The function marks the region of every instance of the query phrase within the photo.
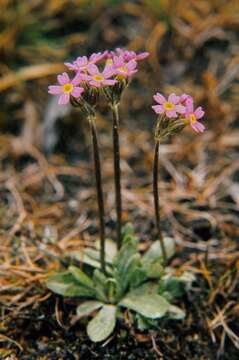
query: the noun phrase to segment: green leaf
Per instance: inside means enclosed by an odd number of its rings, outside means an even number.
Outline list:
[[[128,223],[123,227],[122,234],[123,242],[122,240],[123,245],[130,243],[134,245],[137,245],[139,241],[139,240],[135,235],[134,230],[132,224]]]
[[[95,293],[94,291],[79,284],[70,273],[66,272],[64,273],[58,274],[50,276],[47,281],[46,284],[49,289],[57,294],[69,297],[94,297]]]
[[[137,267],[137,268],[131,270],[129,274],[128,279],[130,287],[131,288],[135,288],[139,286],[147,279],[147,274],[145,270],[141,267]]]
[[[152,263],[156,260],[160,259],[158,258],[162,259],[162,251],[161,247],[160,242],[159,240],[155,241],[154,241],[148,250],[144,255],[142,258],[143,263],[144,265]],[[175,251],[175,242],[173,238],[169,237],[164,237],[164,243],[166,251],[167,257],[168,259],[172,257],[174,255]]]
[[[157,327],[158,323],[157,320],[151,319],[144,317],[138,313],[136,313],[135,318],[137,322],[137,328],[141,331],[143,331],[151,329]]]
[[[176,320],[181,320],[185,318],[185,315],[186,317],[185,311],[178,307],[174,305],[170,305],[169,309],[168,310],[168,314],[167,314],[169,319]]]
[[[96,285],[99,284],[103,286],[104,287],[107,281],[107,277],[105,276],[103,272],[97,269],[95,269],[93,274],[93,278],[94,282]]]
[[[110,239],[106,239],[105,242],[105,259],[107,263],[111,264],[113,261],[113,260],[117,253],[117,246],[116,242]],[[100,249],[100,241],[96,241],[96,247],[99,252]]]
[[[71,273],[75,280],[84,286],[94,289],[94,284],[90,277],[85,274],[81,269],[73,265],[69,267],[70,274]]]
[[[112,305],[104,305],[100,311],[98,313],[88,324],[87,329],[87,333],[90,338],[93,342],[99,342],[104,340],[108,338],[108,337],[113,331],[115,327],[116,321],[116,306]]]
[[[165,269],[165,273],[160,280],[158,290],[158,294],[159,294],[165,297],[170,301],[174,300],[173,299],[181,297],[185,291],[190,289],[195,278],[194,274],[190,273],[191,272],[186,271],[182,274],[178,276],[177,276],[173,273],[175,273],[174,269],[173,269],[169,267]]]
[[[134,275],[137,269],[141,267],[140,256],[136,249],[133,245],[129,243],[124,245],[119,252],[115,260],[113,268],[113,276],[116,280],[117,284],[116,289],[117,287],[117,295],[120,299],[128,289],[131,281],[132,281],[132,287],[135,280]]]
[[[177,277],[173,276],[172,277],[162,278],[159,283],[158,292],[158,294],[162,295],[170,301],[183,295],[184,291],[183,285]]]
[[[99,250],[97,250],[90,248],[85,248],[84,250],[80,251],[75,251],[70,253],[69,256],[70,256],[80,262],[88,265],[94,268],[100,269],[101,268],[100,259],[100,254]],[[112,256],[110,257],[106,256],[105,259],[105,260],[108,265],[107,267],[106,265],[106,270],[110,272],[110,266],[112,262]]]
[[[178,280],[182,282],[184,285],[187,291],[188,290],[192,287],[192,284],[196,279],[195,275],[191,272],[187,271],[185,271],[182,275],[178,277]]]
[[[140,254],[138,253],[136,253],[129,257],[125,264],[125,267],[121,270],[120,277],[120,283],[124,285],[123,288],[126,289],[131,283],[133,287],[133,284],[136,281],[134,274],[139,271],[136,270],[139,270],[141,266],[140,258]]]
[[[78,306],[76,311],[78,316],[81,317],[87,316],[91,314],[94,311],[98,309],[104,305],[102,302],[91,300],[87,301],[86,301]]]
[[[124,245],[123,245],[117,254],[117,255],[114,260],[113,265],[119,272],[124,272],[126,265],[127,267],[129,263],[132,256],[138,255],[137,247],[133,244],[132,243],[128,243]]]
[[[63,295],[67,297],[81,297],[94,298],[95,296],[95,292],[90,289],[85,287],[78,284],[73,285],[73,283],[65,292]]]
[[[140,256],[137,249],[137,245],[130,240],[124,244],[119,251],[114,259],[113,264],[113,275],[115,278],[118,284],[118,292],[119,296],[122,296],[129,284],[129,279],[131,275],[131,272],[135,271],[135,269],[139,266],[140,262]]]
[[[101,265],[100,264],[99,257],[97,260],[94,258],[93,258],[84,252],[76,251],[74,251],[69,254],[72,258],[80,262],[90,266],[94,268],[96,268],[100,269]]]
[[[97,249],[88,248],[84,249],[85,254],[93,260],[98,261],[100,264],[100,248],[98,249]],[[108,254],[106,250],[105,255],[105,259],[106,263],[110,265],[111,264],[113,260],[113,256],[108,256]],[[106,241],[107,247],[108,248],[104,249],[110,251],[109,246],[110,246],[109,243],[110,240]],[[96,245],[97,247],[97,243],[96,241]],[[112,243],[111,246],[112,248]]]
[[[139,313],[147,318],[153,319],[160,318],[164,316],[168,310],[170,305],[163,297],[155,293],[155,289],[151,294],[144,291],[146,287],[141,287],[132,291],[125,296],[125,298],[121,301],[119,305],[126,307]]]
[[[143,264],[143,268],[146,273],[147,277],[151,279],[157,279],[161,278],[162,275],[164,271],[164,269],[162,265],[161,258],[158,258],[158,259],[150,263],[147,263]]]
[[[48,277],[46,284],[49,289],[58,294],[63,295],[68,288],[74,281],[73,277],[72,276],[69,272],[65,272],[65,273],[56,274]]]
[[[93,279],[95,286],[96,297],[100,300],[103,301],[107,301],[107,297],[106,293],[107,289],[107,280],[106,276],[100,271],[101,270],[95,269],[93,275]]]

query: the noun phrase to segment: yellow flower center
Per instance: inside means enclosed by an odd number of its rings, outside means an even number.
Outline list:
[[[65,83],[67,84],[64,84],[62,88],[63,88],[63,92],[66,93],[71,93],[73,89],[73,84],[69,83]]]
[[[189,117],[191,122],[194,123],[198,120],[197,119],[195,115],[194,114],[190,114],[190,116]]]
[[[165,102],[163,105],[165,110],[173,110],[174,108],[174,104],[170,102]]]
[[[185,117],[181,116],[180,115],[180,120],[186,125],[190,124],[189,123],[189,122]]]
[[[118,74],[117,76],[116,74],[116,80],[122,81],[126,79],[126,76],[122,74]]]
[[[104,80],[104,76],[99,74],[97,74],[93,76],[93,79],[96,81],[103,81]]]
[[[128,72],[128,68],[126,67],[119,67],[118,70],[122,72],[127,73]]]
[[[113,65],[113,60],[109,58],[109,59],[106,60],[106,66],[110,66]]]

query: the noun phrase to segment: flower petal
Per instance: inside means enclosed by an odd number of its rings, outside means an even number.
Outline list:
[[[102,73],[105,78],[108,79],[108,78],[113,76],[117,74],[117,72],[115,68],[111,66],[106,66],[103,71]]]
[[[63,85],[70,82],[70,79],[67,73],[65,71],[64,73],[57,76],[58,81],[60,85]]]
[[[92,80],[90,80],[89,83],[90,85],[98,88],[102,86],[102,83],[98,81]]]
[[[68,62],[64,63],[64,65],[68,67],[69,70],[75,70],[76,69],[76,65],[75,67],[74,62],[73,64]]]
[[[99,52],[100,53],[95,53],[91,54],[89,58],[89,62],[94,63],[98,61],[98,58],[99,60],[102,54]]]
[[[61,86],[57,85],[52,85],[48,87],[48,93],[53,94],[51,95],[56,95],[61,93],[62,91]]]
[[[79,98],[83,92],[85,90],[81,87],[77,87],[76,85],[71,93],[72,96],[76,98]]]
[[[75,79],[77,80],[73,79],[74,81],[78,81],[79,79],[79,83],[81,81],[87,81],[91,80],[91,76],[88,75],[84,73],[82,73],[79,71],[76,76],[77,78]]]
[[[119,56],[114,56],[113,59],[113,66],[117,67],[121,67],[125,66],[125,63],[123,58],[120,54]]]
[[[75,60],[77,61],[74,61],[74,64],[80,68],[80,67],[84,67],[88,64],[88,60],[87,56],[82,56],[84,57],[79,57]]]
[[[167,117],[170,118],[176,118],[177,116],[177,114],[175,110],[166,110],[166,112],[165,112]]]
[[[180,105],[175,105],[175,110],[180,114],[185,114],[186,110],[185,106],[178,104]]]
[[[101,83],[104,85],[114,85],[118,82],[116,80],[108,79],[110,80],[105,80]]]
[[[134,69],[136,70],[130,70],[128,74],[128,76],[132,76],[134,74],[138,72],[138,69]]]
[[[193,100],[192,98],[188,98],[185,103],[186,107],[186,112],[191,113],[193,113]]]
[[[82,74],[81,72],[77,72],[76,76],[72,79],[71,83],[76,86],[77,85],[83,80],[82,78]],[[87,76],[88,78],[90,77],[88,76]]]
[[[158,103],[160,104],[164,104],[166,101],[165,97],[161,94],[159,93],[155,93],[157,94],[153,96],[154,100]]]
[[[63,93],[60,97],[58,101],[58,104],[61,105],[65,105],[69,102],[70,98],[70,97],[69,93]]]
[[[99,74],[99,70],[97,66],[94,64],[89,64],[87,68],[90,75],[92,75]]]
[[[194,113],[197,118],[198,119],[202,118],[204,116],[205,112],[203,111],[202,107],[198,107],[194,112]]]
[[[159,114],[163,114],[165,111],[162,105],[153,105],[152,107],[155,112],[155,113]]]
[[[128,62],[127,67],[129,70],[134,70],[137,66],[137,62],[134,60],[132,60]]]
[[[185,103],[187,99],[191,99],[193,101],[192,97],[189,95],[185,93],[180,96],[180,101],[181,103]]]
[[[138,60],[142,60],[148,57],[149,55],[149,53],[147,52],[143,52],[138,54],[137,53],[136,59]]]
[[[173,93],[169,95],[168,100],[170,102],[174,104],[178,104],[180,99],[175,93]]]
[[[200,133],[204,132],[205,128],[205,126],[199,122],[194,122],[196,123],[191,123],[191,127],[197,132],[202,132]]]

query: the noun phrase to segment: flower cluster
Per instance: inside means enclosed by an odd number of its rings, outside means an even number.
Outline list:
[[[129,51],[118,48],[114,51],[107,51],[96,53],[94,53],[88,57],[86,56],[79,57],[71,63],[67,62],[65,64],[68,69],[75,72],[75,77],[71,80],[66,72],[65,72],[57,77],[59,85],[49,86],[48,93],[55,95],[60,95],[58,102],[58,104],[63,105],[67,104],[73,96],[77,101],[83,95],[91,89],[98,90],[96,89],[110,87],[122,82],[126,85],[133,74],[137,73],[137,62],[146,58],[149,54],[145,52],[137,54],[133,51]]]
[[[177,96],[173,93],[169,95],[167,100],[161,93],[157,93],[153,97],[157,104],[152,106],[153,109],[156,113],[169,119],[179,119],[182,124],[187,125],[189,124],[193,129],[194,131],[198,132],[202,132],[205,130],[205,126],[201,122],[197,121],[204,116],[204,112],[201,106],[195,109],[194,108],[194,103],[193,99],[190,95],[184,94]]]

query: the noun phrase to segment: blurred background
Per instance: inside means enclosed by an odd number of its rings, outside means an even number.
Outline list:
[[[54,313],[55,303],[49,298],[44,285],[44,272],[66,265],[64,258],[66,252],[92,242],[98,235],[97,209],[94,189],[88,124],[74,108],[58,106],[55,98],[46,93],[48,85],[56,83],[56,75],[65,70],[64,62],[94,52],[123,47],[137,51],[149,51],[150,57],[139,64],[139,70],[124,95],[121,106],[121,140],[123,204],[123,220],[132,222],[141,240],[141,250],[146,249],[152,237],[154,227],[151,184],[154,141],[153,133],[156,117],[151,108],[153,94],[157,91],[168,94],[173,91],[178,94],[185,92],[193,96],[197,105],[203,106],[206,113],[203,121],[208,131],[199,135],[189,129],[160,145],[160,190],[163,230],[175,237],[178,251],[172,265],[181,268],[188,266],[202,276],[202,300],[197,296],[187,304],[187,313],[191,311],[184,323],[176,326],[175,334],[185,334],[190,344],[194,341],[191,332],[192,323],[201,323],[201,334],[195,338],[198,353],[204,358],[216,358],[215,352],[210,357],[211,339],[223,351],[226,335],[238,347],[238,337],[233,331],[238,331],[238,298],[237,279],[238,275],[239,203],[239,128],[238,124],[239,108],[239,4],[238,0],[93,0],[0,0],[0,243],[0,260],[1,302],[4,306],[4,321],[8,336],[22,339],[22,326],[31,339],[33,326],[39,324],[36,334],[44,334],[49,325],[47,319],[40,324],[30,319],[38,317],[34,305],[40,303],[39,319],[45,318],[46,311]],[[107,235],[114,238],[114,222],[115,218],[113,185],[111,119],[104,101],[100,107],[97,122],[101,146],[106,207]],[[167,342],[173,330],[169,327],[165,335],[161,334],[158,341]],[[185,359],[194,357],[194,346],[183,347],[184,352],[191,347],[193,353],[185,353]],[[208,260],[214,265],[207,272]],[[216,316],[220,308],[224,318]],[[181,344],[172,346],[181,350]],[[168,358],[175,358],[171,351]],[[25,347],[31,352],[29,344]]]

